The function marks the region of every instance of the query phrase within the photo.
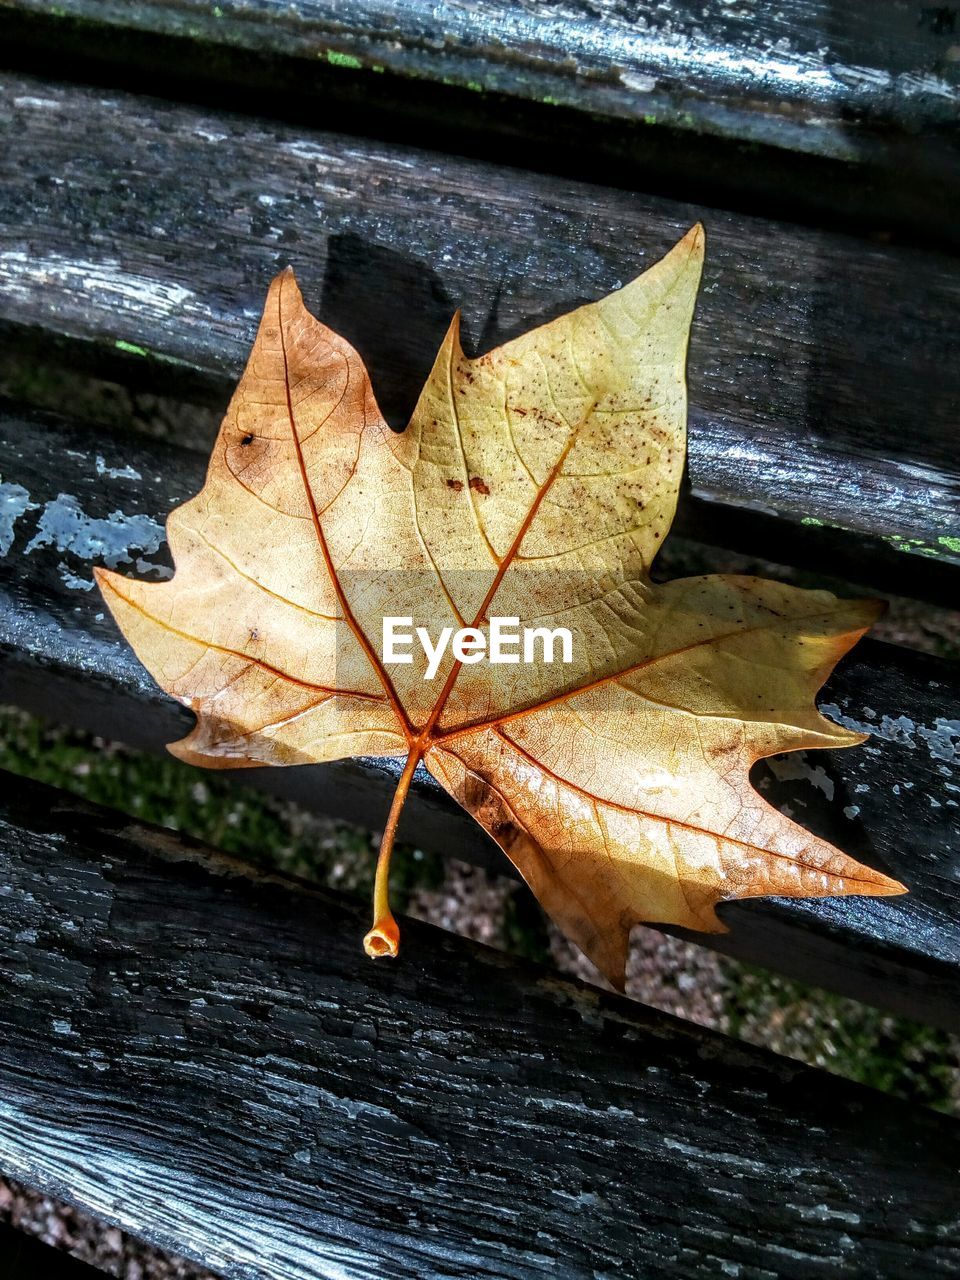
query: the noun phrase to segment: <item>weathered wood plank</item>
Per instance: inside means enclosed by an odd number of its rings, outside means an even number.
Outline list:
[[[24,328],[151,354],[166,380],[175,375],[174,360],[218,377],[236,375],[249,347],[267,282],[278,266],[294,261],[311,304],[367,356],[387,416],[404,422],[455,305],[463,305],[468,343],[481,350],[630,278],[656,257],[698,216],[708,223],[708,264],[689,358],[693,419],[689,470],[693,493],[741,514],[773,512],[784,522],[783,537],[808,527],[846,528],[885,546],[875,571],[903,552],[909,580],[930,564],[960,567],[960,486],[954,432],[960,393],[960,365],[943,357],[953,342],[960,287],[954,260],[936,253],[886,246],[400,148],[299,131],[282,126],[7,76],[0,80],[0,125],[6,132],[0,167],[0,326],[23,335]]]
[[[833,5],[827,0],[787,0],[775,6],[712,0],[682,0],[669,6],[639,6],[619,0],[560,0],[534,7],[489,0],[467,6],[368,0],[346,6],[333,0],[227,0],[215,6],[204,0],[131,4],[117,0],[1,0],[0,9],[81,20],[110,37],[131,30],[330,64],[346,70],[381,72],[574,109],[618,121],[638,121],[862,163],[886,145],[878,130],[896,128],[914,135],[955,126],[960,112],[960,78],[955,51],[960,29],[955,12],[947,8],[915,8],[890,0]]]
[[[349,900],[246,869],[216,854],[35,784],[4,785],[0,802],[0,976],[19,997],[0,1005],[0,1163],[8,1172],[238,1280],[305,1280],[397,1274],[431,1278],[743,1274],[813,1280],[846,1274],[942,1276],[960,1266],[959,1126],[954,1122],[557,977],[422,925],[405,924],[405,951],[397,963],[369,962],[358,946],[361,913]]]
[[[723,908],[733,933],[703,942],[896,1011],[960,1029],[960,705],[956,666],[885,645],[862,644],[829,683],[820,699],[830,714],[851,720],[877,735],[863,749],[791,757],[756,769],[760,785],[774,802],[789,806],[799,820],[862,859],[903,879],[913,890],[908,897],[810,902],[753,901]],[[160,694],[118,633],[91,586],[91,563],[103,561],[131,570],[164,560],[162,522],[168,510],[200,487],[205,463],[200,455],[140,439],[126,441],[8,417],[0,420],[0,496],[7,519],[0,566],[0,698],[142,747],[157,749],[185,733],[192,718],[177,703]],[[397,770],[391,762],[345,762],[327,767],[243,771],[237,781],[262,786],[372,827],[383,821]],[[502,867],[503,857],[424,773],[400,833],[426,848]]]
[[[960,248],[960,229],[951,214],[960,193],[960,147],[950,119],[949,88],[955,65],[947,9],[922,10],[915,26],[908,7],[895,0],[825,10],[820,0],[791,0],[779,7],[698,6],[691,65],[670,73],[672,32],[658,42],[656,22],[684,24],[686,5],[636,12],[585,8],[577,45],[603,52],[615,31],[642,26],[626,44],[648,69],[637,74],[617,63],[578,72],[576,55],[559,57],[565,26],[548,21],[558,10],[526,15],[517,7],[488,41],[417,44],[418,21],[450,28],[483,20],[484,6],[429,8],[389,5],[389,54],[398,56],[392,67],[370,59],[365,22],[376,21],[375,5],[337,7],[335,27],[326,26],[319,6],[245,0],[241,9],[201,4],[108,5],[99,0],[76,0],[70,15],[59,5],[8,0],[2,5],[5,66],[33,72],[47,80],[68,79],[246,112],[255,101],[258,112],[313,128],[320,119],[361,137],[416,143],[444,152],[684,199],[910,243]],[[790,89],[794,67],[782,48],[772,50],[766,39],[793,41],[793,53],[809,59],[804,82],[831,88],[816,107]],[[919,90],[925,65],[949,87],[947,97]],[[873,106],[846,99],[841,83],[876,90]],[[533,38],[516,43],[515,19],[528,17]],[[704,62],[722,75],[697,81]],[[727,31],[718,19],[748,19]],[[544,75],[563,82],[550,94]],[[465,61],[474,54],[480,64],[472,74]],[[352,52],[341,46],[353,34]]]

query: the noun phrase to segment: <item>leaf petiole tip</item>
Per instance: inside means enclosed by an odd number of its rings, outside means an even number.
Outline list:
[[[400,933],[399,928],[391,913],[385,917],[378,919],[364,938],[364,949],[367,955],[372,958],[381,958],[385,957],[394,958],[398,955]]]

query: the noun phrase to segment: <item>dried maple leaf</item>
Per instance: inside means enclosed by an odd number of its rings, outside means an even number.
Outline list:
[[[370,955],[396,954],[399,935],[387,901],[387,867],[400,810],[419,761],[482,824],[517,867],[552,917],[612,982],[622,987],[629,931],[640,920],[720,931],[715,904],[735,897],[900,893],[902,886],[816,838],[764,802],[747,780],[755,760],[791,749],[850,746],[863,739],[820,716],[812,698],[834,665],[876,617],[879,606],[748,577],[710,575],[653,586],[647,572],[674,515],[685,452],[685,358],[703,254],[703,232],[696,226],[665,258],[624,288],[474,360],[463,356],[454,319],[406,431],[392,433],[379,412],[366,370],[354,349],[308,314],[290,269],[273,281],[251,358],[222,425],[202,492],[170,515],[166,529],[177,568],[172,581],[147,584],[100,569],[97,581],[120,627],[161,686],[197,713],[197,727],[171,751],[207,768],[297,764],[357,755],[407,757],[383,836],[375,893],[375,924],[364,942]],[[492,667],[455,661],[448,648],[435,680],[425,679],[424,657],[386,669],[381,644],[384,615],[483,629],[496,616],[565,625],[574,639],[572,662]]]

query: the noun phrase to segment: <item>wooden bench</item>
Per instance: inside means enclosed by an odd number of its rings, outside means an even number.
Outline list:
[[[796,2],[754,23],[752,6],[699,5],[657,25],[571,3],[538,22],[506,3],[451,9],[324,4],[0,0],[7,68],[0,75],[0,329],[23,401],[0,406],[0,700],[152,750],[181,734],[190,717],[152,686],[89,588],[91,564],[164,564],[163,517],[201,484],[210,432],[180,428],[173,441],[110,433],[66,403],[39,414],[34,387],[46,370],[77,369],[206,409],[222,404],[245,359],[269,276],[293,259],[310,305],[365,354],[387,416],[402,425],[452,310],[461,305],[471,345],[482,350],[637,273],[698,216],[707,223],[709,260],[692,344],[690,472],[665,572],[708,545],[945,606],[960,600],[957,315],[957,62],[949,12],[853,3],[838,17]],[[956,1124],[410,922],[398,965],[371,965],[359,950],[366,905],[236,864],[213,850],[12,778],[0,802],[0,973],[11,997],[0,1004],[0,1169],[231,1277],[490,1276],[949,1274],[960,1262]],[[827,712],[875,732],[865,748],[756,772],[761,788],[810,827],[910,885],[906,898],[743,902],[722,909],[732,933],[703,943],[933,1025],[960,1030],[960,716],[954,663],[869,640],[837,671],[820,699]],[[236,779],[374,826],[389,804],[391,767],[361,760],[322,768],[256,771]],[[503,858],[424,774],[404,819],[421,846],[498,867]]]

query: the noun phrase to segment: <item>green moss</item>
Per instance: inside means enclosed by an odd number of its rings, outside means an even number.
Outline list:
[[[889,535],[885,539],[894,549],[911,554],[929,557],[939,557],[940,553],[938,549],[930,545],[921,539],[904,537],[899,535]]]
[[[362,63],[356,56],[338,51],[328,50],[326,53],[326,59],[332,65],[349,69],[358,70],[362,68]]]
[[[181,367],[192,370],[194,367],[190,361],[179,358],[164,352],[152,351],[141,346],[122,340],[115,340],[113,345],[116,350],[143,358]]]
[[[884,536],[883,540],[896,550],[904,553],[929,557],[939,557],[942,553],[938,546],[934,546],[919,538],[912,538],[901,535],[892,534]],[[937,541],[940,546],[954,552],[960,552],[960,538],[940,537]],[[814,527],[827,527],[827,522],[816,517],[802,517],[800,522],[803,526]],[[841,529],[845,526],[830,526]]]
[[[143,357],[147,357],[151,354],[145,348],[122,340],[116,340],[114,344],[115,348],[126,353],[137,355]]]
[[[901,535],[892,534],[884,536],[884,540],[896,550],[904,553],[929,557],[939,557],[942,553],[940,547],[955,553],[960,553],[960,538],[944,536],[937,538],[938,546],[934,546],[919,538],[912,538]],[[802,517],[801,524],[805,526],[826,527],[826,521],[813,517]],[[842,530],[845,526],[832,526]]]
[[[446,86],[458,88],[464,88],[476,92],[484,92],[485,88],[480,82],[474,81],[470,81],[464,82],[456,78],[450,77],[443,77],[440,82]]]

